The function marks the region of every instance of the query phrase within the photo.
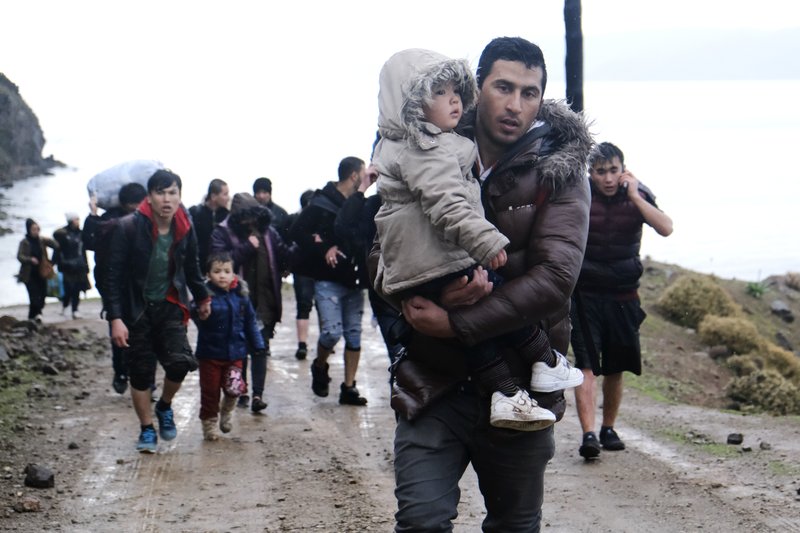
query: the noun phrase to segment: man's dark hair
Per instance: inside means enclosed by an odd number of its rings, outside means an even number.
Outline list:
[[[624,167],[624,156],[622,151],[615,145],[609,142],[604,142],[595,146],[595,147],[590,154],[589,159],[589,166],[592,167],[598,162],[610,162],[614,157],[618,157],[621,165]]]
[[[520,37],[500,37],[492,40],[484,49],[480,57],[476,75],[478,87],[482,88],[483,81],[490,73],[494,64],[497,60],[516,61],[522,62],[528,69],[539,67],[542,71],[542,94],[544,94],[547,81],[547,71],[543,54],[540,48],[536,45]]]
[[[270,179],[265,177],[260,177],[255,180],[253,184],[253,193],[254,195],[261,191],[269,192],[271,195],[272,191],[272,184]]]
[[[347,179],[351,176],[353,172],[358,172],[365,166],[365,162],[357,157],[350,156],[343,159],[341,161],[338,168],[338,172],[339,182],[345,181]]]
[[[149,179],[147,185],[147,190],[148,194],[155,192],[161,191],[172,186],[173,184],[177,186],[179,190],[182,190],[182,182],[180,177],[171,171],[166,169],[158,169]]]
[[[147,195],[147,190],[140,183],[132,182],[122,186],[118,194],[119,203],[122,205],[139,204]]]
[[[213,179],[209,184],[207,194],[205,198],[206,202],[213,194],[221,194],[223,187],[227,186],[226,182],[220,179]]]
[[[207,272],[211,272],[211,267],[215,262],[220,263],[234,263],[230,252],[226,251],[219,251],[210,253],[206,261],[205,267]]]
[[[302,193],[300,197],[300,203],[301,209],[305,208],[308,204],[310,202],[312,195],[313,197],[314,191],[310,189]]]

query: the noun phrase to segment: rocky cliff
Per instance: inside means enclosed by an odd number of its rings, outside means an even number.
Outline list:
[[[18,87],[7,78],[4,74],[0,73],[0,185],[6,185],[15,180],[45,173],[51,168],[61,164],[50,156],[46,158],[42,158],[42,150],[45,143],[45,139],[37,118],[33,112],[20,96]]]

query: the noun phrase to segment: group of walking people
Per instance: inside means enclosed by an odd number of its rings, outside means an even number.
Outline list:
[[[79,311],[80,293],[90,289],[89,268],[83,242],[79,216],[75,213],[66,213],[66,225],[55,231],[52,238],[42,235],[40,225],[29,217],[25,222],[25,237],[20,241],[17,256],[21,266],[16,279],[25,285],[29,298],[28,318],[41,323],[47,295],[58,297],[62,303],[60,315],[65,316],[69,313],[74,320],[82,317]],[[55,290],[50,290],[51,282]]]
[[[583,434],[578,453],[588,460],[626,447],[614,428],[622,394],[622,371],[642,372],[638,332],[644,316],[636,290],[642,270],[639,254],[643,223],[665,236],[672,232],[672,220],[656,206],[654,195],[624,165],[623,151],[611,143],[595,144],[584,118],[559,101],[543,99],[548,75],[541,49],[523,38],[492,39],[481,54],[475,76],[467,63],[425,49],[406,50],[389,57],[380,74],[378,133],[370,163],[352,156],[340,160],[337,179],[301,196],[301,210],[291,215],[272,202],[272,181],[259,177],[250,193],[231,194],[225,181],[211,181],[204,203],[186,210],[181,203],[182,179],[168,170],[156,170],[133,214],[115,220],[104,269],[96,275],[115,348],[125,352],[124,369],[140,424],[139,452],[156,452],[158,439],[171,440],[178,434],[170,404],[188,372],[200,368],[202,434],[210,441],[231,430],[236,403],[258,412],[267,407],[264,386],[271,339],[282,314],[281,281],[292,272],[297,300],[297,360],[314,355],[310,368],[312,393],[321,397],[330,395],[330,358],[337,343],[344,337],[344,375],[338,391],[341,405],[367,405],[356,384],[365,288],[391,358],[392,406],[397,415],[394,455],[397,500],[396,531],[450,531],[457,512],[460,478],[472,463],[486,505],[485,532],[539,532],[545,469],[554,452],[553,426],[566,412],[565,390],[573,387]],[[39,237],[34,223],[19,250],[23,269],[31,270],[46,246],[65,247]],[[603,412],[599,438],[595,432],[596,376],[603,376]],[[150,403],[157,363],[166,371],[163,389],[153,411]],[[313,300],[319,317],[319,339],[309,350],[308,325]],[[197,349],[189,347],[185,325],[191,316],[199,329]],[[571,341],[575,365],[566,357]],[[377,181],[377,195],[364,196]]]

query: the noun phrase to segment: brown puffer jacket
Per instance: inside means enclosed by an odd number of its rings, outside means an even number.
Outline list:
[[[450,311],[450,322],[461,342],[471,344],[533,324],[538,324],[548,332],[552,346],[563,353],[567,350],[570,332],[569,309],[570,296],[578,278],[585,249],[588,229],[590,198],[589,186],[585,178],[587,158],[593,144],[586,123],[563,103],[547,100],[543,104],[538,118],[546,124],[531,131],[513,147],[497,165],[483,187],[483,201],[487,217],[510,241],[508,263],[499,272],[506,282],[477,304]],[[428,405],[466,379],[468,373],[458,341],[429,338],[415,333],[404,360],[398,365],[392,397],[392,406],[405,417],[412,420]],[[510,347],[503,352],[518,385],[529,388],[531,370]],[[541,405],[552,410],[560,420],[565,408],[563,391],[534,395]]]

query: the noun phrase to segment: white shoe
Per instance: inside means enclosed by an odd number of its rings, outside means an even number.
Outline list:
[[[75,319],[79,319],[83,318],[81,314],[77,311],[76,311],[72,313],[72,318]]]
[[[515,396],[509,397],[498,391],[494,392],[491,399],[490,424],[495,427],[506,428],[522,431],[536,431],[547,428],[555,423],[556,418],[552,411],[539,407],[537,403],[526,391],[519,389]]]
[[[534,363],[532,370],[531,385],[530,387],[532,391],[547,393],[579,386],[584,381],[584,376],[582,371],[572,366],[564,355],[553,349],[556,359],[556,367],[550,367],[547,363],[541,362]]]

